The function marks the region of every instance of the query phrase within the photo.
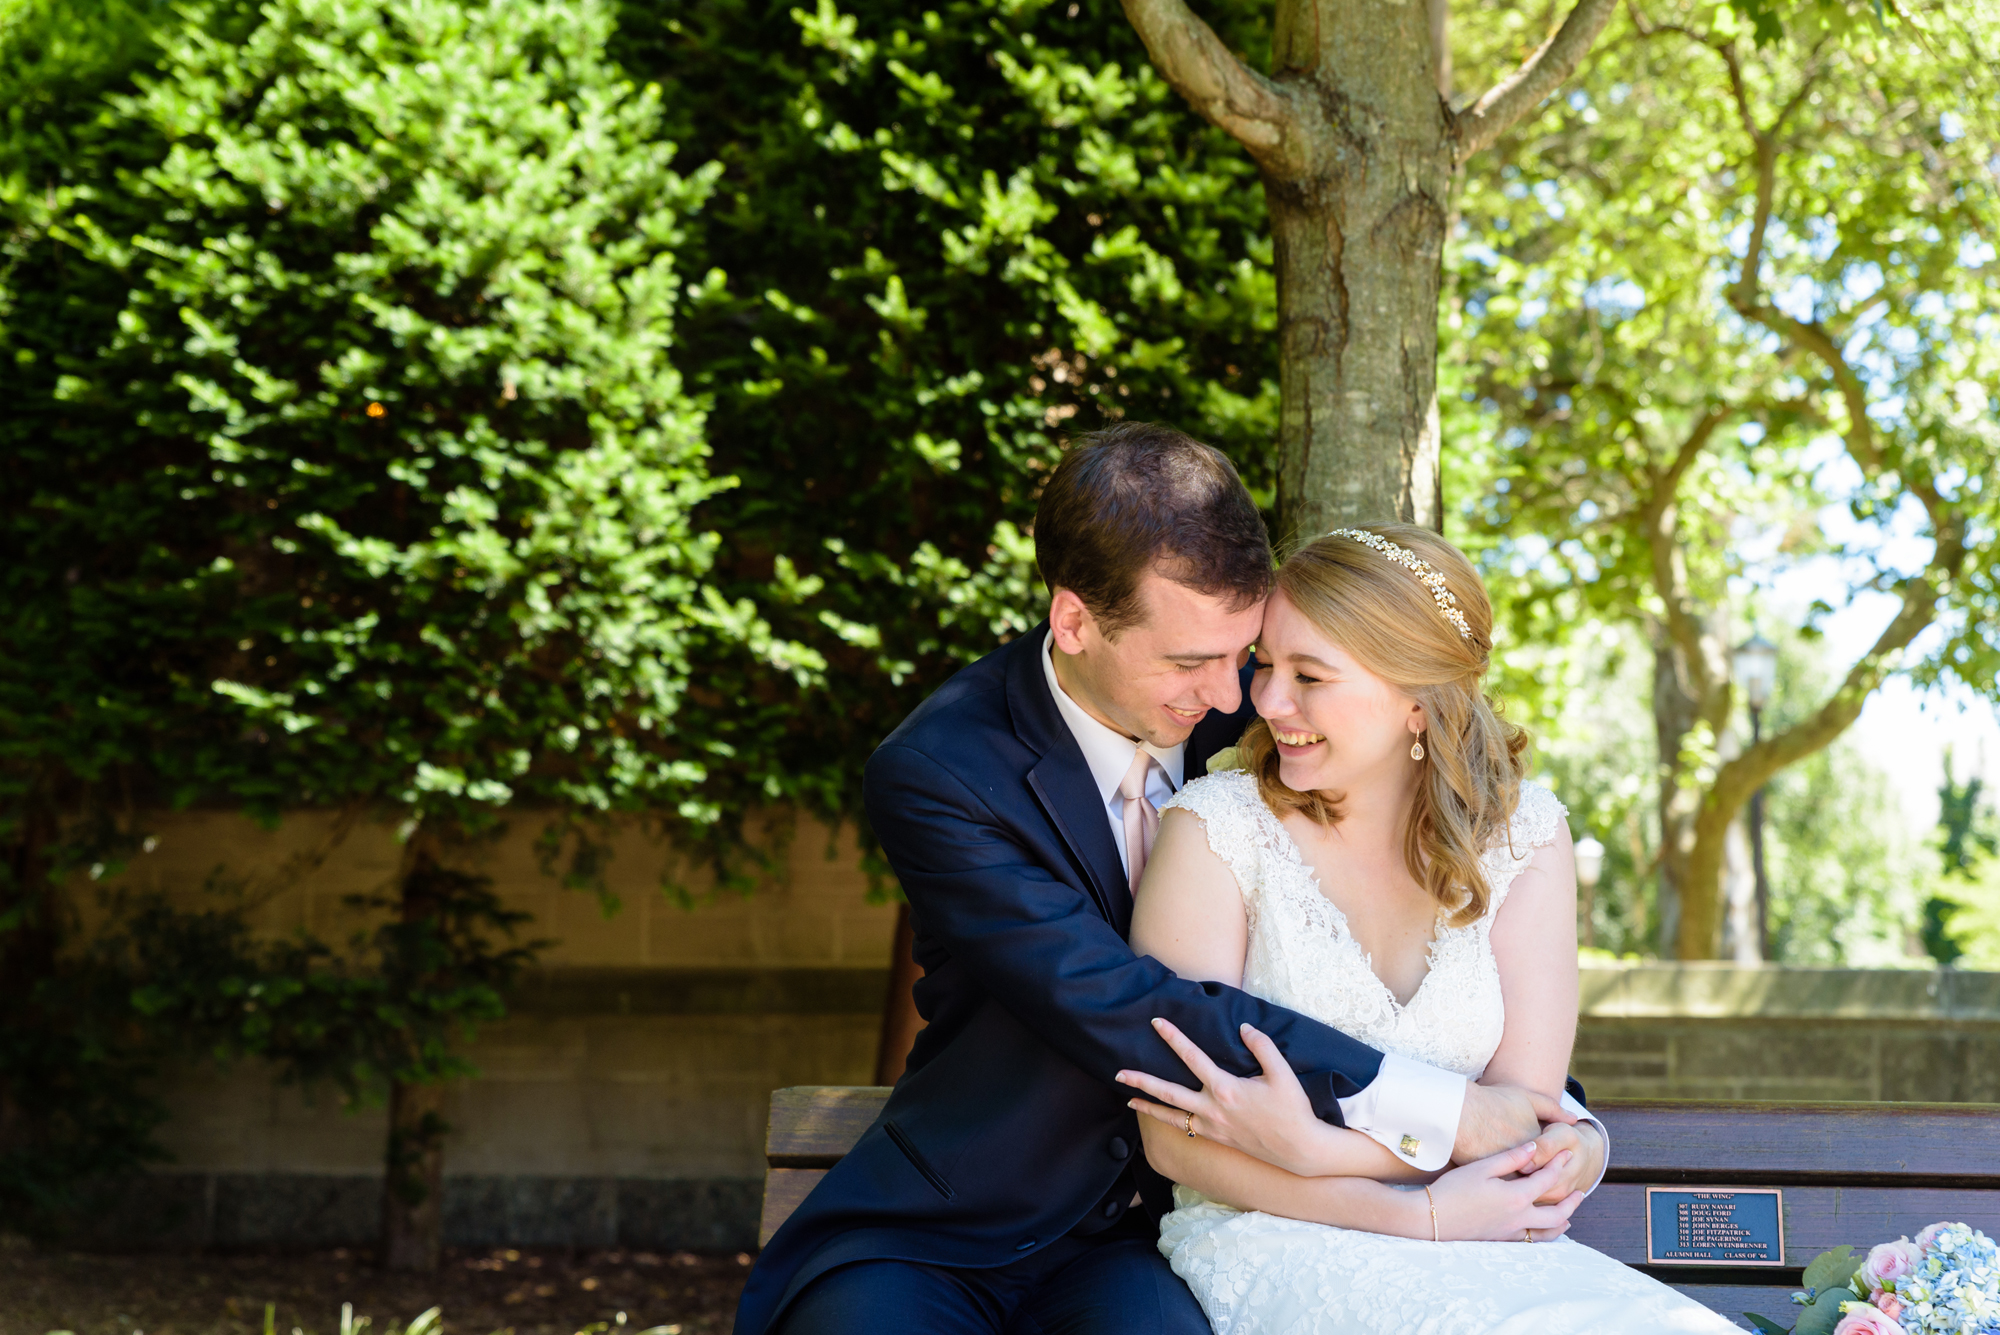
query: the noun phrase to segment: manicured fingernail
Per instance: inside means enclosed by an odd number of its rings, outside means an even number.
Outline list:
[[[1157,1017],[1152,1019],[1151,1023],[1156,1029],[1162,1027],[1165,1023],[1164,1019]]]

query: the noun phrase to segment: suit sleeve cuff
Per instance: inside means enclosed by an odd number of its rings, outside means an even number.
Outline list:
[[[1581,1122],[1587,1122],[1595,1128],[1603,1143],[1604,1153],[1597,1177],[1584,1192],[1586,1196],[1595,1191],[1602,1181],[1610,1159],[1610,1145],[1608,1131],[1602,1122],[1581,1103],[1567,1093],[1563,1093],[1561,1103],[1564,1108],[1577,1116]]]
[[[1356,1095],[1338,1101],[1345,1124],[1377,1141],[1419,1169],[1431,1171],[1446,1167],[1455,1143],[1467,1085],[1466,1078],[1411,1059],[1391,1054],[1385,1055],[1376,1078]]]

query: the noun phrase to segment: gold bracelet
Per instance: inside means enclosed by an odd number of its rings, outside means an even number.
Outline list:
[[[1430,1216],[1433,1242],[1440,1241],[1435,1201],[1430,1184],[1423,1184],[1430,1210]]]

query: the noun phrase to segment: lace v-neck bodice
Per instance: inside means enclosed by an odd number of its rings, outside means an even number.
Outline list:
[[[1453,928],[1440,920],[1429,953],[1430,969],[1407,1004],[1400,1004],[1378,976],[1338,907],[1325,896],[1291,835],[1260,797],[1251,774],[1227,769],[1191,782],[1163,810],[1185,809],[1202,821],[1210,847],[1232,871],[1243,896],[1250,931],[1242,987],[1252,994],[1319,1020],[1373,1047],[1476,1079],[1498,1047],[1505,1023],[1500,980],[1489,942],[1490,927],[1516,875],[1539,848],[1554,840],[1567,815],[1564,806],[1546,788],[1526,783],[1508,831],[1481,859],[1491,894],[1487,914],[1473,923]]]
[[[1514,1242],[1435,1242],[1343,1228],[1233,1207],[1176,1184],[1176,1209],[1162,1220],[1159,1249],[1201,1305],[1214,1335],[1627,1335],[1732,1335],[1730,1322],[1653,1279],[1565,1237],[1540,1246]],[[1407,1005],[1398,1006],[1283,826],[1259,798],[1253,778],[1242,771],[1220,771],[1191,783],[1168,804],[1196,815],[1241,889],[1250,927],[1243,989],[1312,1017],[1382,1050],[1477,1078],[1501,1041],[1505,1016],[1489,930],[1514,881],[1536,851],[1558,837],[1567,813],[1549,790],[1526,783],[1506,834],[1481,859],[1491,898],[1485,916],[1461,928],[1438,925],[1429,971]]]

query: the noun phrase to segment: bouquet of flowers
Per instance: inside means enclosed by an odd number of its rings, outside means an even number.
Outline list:
[[[1789,1335],[2000,1335],[2000,1251],[1989,1237],[1963,1223],[1936,1223],[1922,1230],[1914,1241],[1904,1238],[1878,1245],[1860,1258],[1845,1246],[1818,1256],[1804,1273],[1805,1290],[1792,1299],[1805,1308]],[[1776,1335],[1786,1335],[1785,1328],[1758,1314],[1745,1314],[1757,1330]]]

